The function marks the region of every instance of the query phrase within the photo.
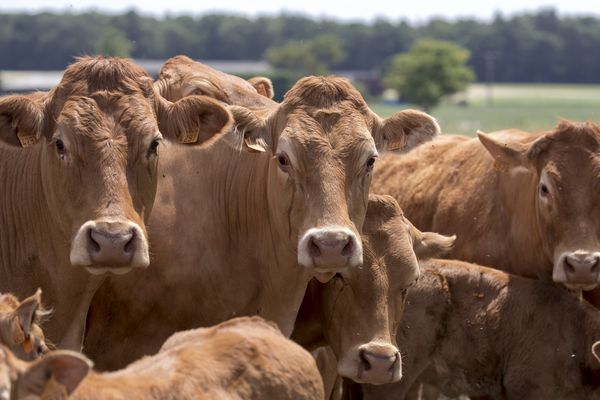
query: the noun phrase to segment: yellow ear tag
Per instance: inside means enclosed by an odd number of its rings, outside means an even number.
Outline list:
[[[186,144],[190,144],[195,143],[198,141],[199,133],[197,132],[187,132],[181,136],[180,141],[181,143]]]
[[[18,130],[17,135],[22,147],[29,147],[37,143],[37,139],[35,135],[28,135],[23,132],[24,131]]]
[[[27,337],[23,343],[23,349],[25,352],[26,353],[32,353],[30,352],[34,349],[33,348],[32,342],[30,337]]]

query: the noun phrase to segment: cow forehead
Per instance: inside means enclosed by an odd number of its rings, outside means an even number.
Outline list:
[[[144,98],[139,96],[124,96],[117,94],[108,94],[104,93],[90,96],[74,96],[66,101],[58,119],[59,127],[69,127],[68,131],[75,137],[85,137],[93,139],[98,139],[123,135],[134,138],[144,134],[154,134],[158,129],[156,118],[152,108]]]
[[[329,117],[317,118],[314,116],[304,113],[296,113],[288,116],[286,125],[279,140],[288,141],[296,147],[312,150],[321,147],[326,147],[333,151],[342,153],[352,151],[361,151],[366,146],[371,146],[373,151],[376,151],[374,141],[371,134],[364,117],[359,115],[347,114],[333,114]]]

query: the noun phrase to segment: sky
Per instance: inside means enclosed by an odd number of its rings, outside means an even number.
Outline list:
[[[325,17],[348,21],[370,21],[376,18],[383,17],[392,20],[402,18],[417,22],[440,16],[445,18],[474,17],[481,19],[490,19],[498,11],[510,15],[520,12],[537,10],[542,7],[552,7],[562,14],[589,14],[600,15],[600,2],[592,0],[570,0],[566,1],[538,0],[428,0],[410,1],[370,0],[366,1],[344,0],[314,0],[280,1],[236,0],[214,1],[189,0],[16,0],[0,0],[0,12],[11,12],[24,11],[33,12],[53,10],[79,12],[91,9],[116,13],[134,9],[144,14],[161,16],[167,13],[173,15],[186,14],[199,15],[214,12],[234,13],[252,16],[277,14],[281,12],[300,13],[316,17]]]

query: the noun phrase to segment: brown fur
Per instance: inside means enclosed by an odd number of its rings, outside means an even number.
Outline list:
[[[600,250],[600,207],[594,199],[600,197],[600,125],[562,121],[554,130],[540,134],[531,134],[516,130],[503,131],[487,136],[498,144],[488,151],[479,140],[456,136],[442,137],[402,156],[386,155],[376,168],[372,186],[374,192],[392,194],[418,228],[448,234],[456,234],[458,238],[450,257],[494,266],[509,272],[550,281],[553,277],[553,271],[560,267],[560,255],[567,251],[583,250],[592,252]],[[547,174],[551,192],[549,207],[540,200],[540,179]]]
[[[85,378],[89,365],[83,357],[72,353],[56,352],[33,364],[16,365],[20,376],[14,384],[13,393],[18,393],[19,397],[29,395],[44,400],[68,398],[75,400],[94,399],[229,399],[233,400],[250,399],[295,399],[318,400],[323,398],[323,386],[314,360],[311,355],[299,346],[288,340],[271,324],[259,318],[236,318],[214,327],[177,333],[168,340],[157,354],[137,361],[117,372],[100,374],[92,372]]]
[[[175,140],[198,136],[195,145],[229,129],[230,113],[213,99],[197,97],[184,102],[172,103],[155,94],[150,76],[129,61],[117,58],[83,57],[67,68],[59,85],[47,93],[36,93],[26,96],[8,96],[0,98],[0,190],[0,291],[12,291],[21,297],[41,287],[56,312],[46,328],[48,336],[63,347],[80,349],[86,312],[94,292],[105,277],[91,275],[85,268],[112,268],[114,265],[95,265],[92,261],[71,265],[74,248],[84,255],[86,249],[76,240],[78,232],[85,222],[110,220],[117,224],[136,224],[139,228],[136,248],[147,248],[145,226],[154,202],[157,180],[157,156],[148,152],[151,142],[162,138]],[[133,267],[148,266],[147,250],[139,259]],[[59,140],[64,144],[64,150],[59,150]],[[30,147],[21,148],[21,141]]]
[[[170,148],[162,154],[158,199],[150,225],[155,262],[146,274],[134,274],[110,282],[97,297],[89,320],[86,347],[100,369],[118,367],[145,354],[151,354],[172,333],[179,330],[212,325],[235,316],[257,314],[276,322],[285,334],[291,334],[296,315],[309,280],[319,272],[316,267],[298,265],[298,246],[302,236],[308,229],[337,225],[359,234],[365,216],[370,176],[367,160],[376,152],[373,125],[384,125],[386,121],[369,112],[352,109],[345,103],[331,107],[342,115],[333,126],[325,126],[313,117],[323,110],[309,107],[291,108],[287,102],[300,103],[289,94],[283,104],[258,115],[243,107],[232,107],[236,120],[237,139],[255,139],[254,144],[265,146],[262,152],[250,152],[246,141],[240,141],[238,150],[224,143],[217,143],[210,152]],[[285,145],[290,164],[280,168],[277,156]],[[319,85],[320,80],[307,79],[296,83],[301,87]],[[435,134],[435,122],[429,117],[429,130]],[[336,85],[348,85],[338,78],[329,78]],[[111,331],[104,329],[106,322],[111,320]],[[332,269],[344,269],[344,265],[332,265]],[[185,196],[176,196],[179,190],[185,191]],[[303,91],[296,87],[292,93]]]
[[[397,338],[398,343],[403,343],[403,379],[398,383],[381,386],[362,386],[366,399],[404,399],[411,386],[419,382],[436,386],[447,396],[453,397],[463,394],[473,397],[481,396],[490,399],[541,400],[545,399],[586,400],[600,399],[600,363],[592,353],[592,346],[600,337],[600,314],[590,304],[551,284],[507,274],[500,271],[454,260],[432,260],[424,263],[421,278],[409,291]]]

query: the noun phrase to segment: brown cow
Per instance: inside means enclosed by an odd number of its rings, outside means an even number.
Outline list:
[[[590,122],[581,123],[562,121],[557,127],[546,133],[534,134],[513,130],[488,135],[480,134],[479,140],[462,137],[444,137],[402,156],[388,155],[379,162],[372,186],[374,192],[391,194],[397,199],[407,215],[418,228],[449,234],[457,234],[458,238],[451,257],[494,266],[511,273],[563,283],[569,287],[587,290],[595,288],[600,281],[600,205],[594,200],[600,197],[600,126]]]
[[[137,361],[120,371],[102,374],[92,372],[88,375],[90,364],[88,359],[77,353],[62,351],[52,352],[36,362],[30,364],[16,360],[5,350],[0,352],[9,374],[13,371],[13,379],[6,379],[15,399],[26,398],[56,400],[68,397],[73,400],[102,399],[138,399],[142,400],[187,399],[209,400],[214,399],[290,399],[323,400],[323,387],[315,361],[309,353],[298,345],[287,339],[272,325],[257,317],[249,318],[238,318],[213,327],[177,333],[168,340],[157,354]]]
[[[10,293],[0,294],[0,344],[6,346],[18,357],[25,360],[31,360],[37,358],[48,350],[45,339],[45,336],[40,326],[41,320],[50,314],[50,311],[43,309],[41,302],[41,291],[39,288],[35,294],[21,301]]]
[[[229,128],[230,113],[214,100],[197,96],[172,103],[155,94],[149,74],[122,58],[80,58],[67,69],[59,85],[49,92],[23,96],[0,97],[0,178],[2,196],[0,203],[0,290],[13,292],[20,296],[31,293],[41,286],[55,312],[47,327],[48,336],[63,347],[80,349],[86,314],[93,294],[108,272],[121,273],[149,266],[149,252],[145,224],[151,211],[156,191],[158,146],[163,137],[192,144],[204,143]]]
[[[336,272],[362,264],[362,244],[358,237],[365,216],[371,172],[378,148],[411,145],[430,138],[438,132],[438,126],[430,116],[416,111],[404,111],[384,120],[373,113],[356,90],[345,79],[312,77],[299,81],[288,93],[283,103],[260,117],[241,107],[233,107],[236,123],[235,132],[243,137],[238,146],[248,151],[237,151],[225,143],[217,143],[210,152],[172,149],[164,153],[160,169],[161,182],[150,226],[156,260],[148,274],[136,274],[110,282],[97,297],[89,320],[86,346],[99,368],[114,368],[154,351],[174,331],[201,326],[210,326],[235,316],[258,314],[277,323],[286,335],[290,334],[308,282],[316,275],[326,280]],[[212,232],[208,237],[201,235],[200,226]],[[112,326],[109,332],[104,327],[109,320]],[[175,196],[178,191],[184,191],[186,196]]]
[[[600,313],[592,306],[553,284],[512,275],[493,269],[454,260],[430,260],[421,264],[421,276],[418,282],[409,289],[397,339],[402,344],[403,378],[395,384],[376,387],[364,385],[363,390],[366,399],[403,399],[414,384],[419,382],[434,385],[449,397],[464,395],[494,399],[537,400],[550,399],[573,400],[600,400],[600,363],[591,351],[600,337]]]
[[[361,382],[377,384],[398,381],[402,375],[402,363],[395,339],[398,321],[401,317],[406,290],[419,276],[418,259],[441,255],[451,248],[454,238],[446,237],[429,232],[420,232],[405,219],[399,206],[392,197],[371,195],[362,234],[364,260],[363,267],[338,274],[325,285],[314,280],[310,283],[300,310],[292,338],[309,349],[324,345],[331,346],[338,361],[337,371],[342,376]]]
[[[256,77],[247,81],[239,77],[221,72],[185,56],[176,56],[166,61],[161,69],[159,79],[154,83],[157,90],[166,98],[174,102],[189,95],[204,95],[214,98],[227,104],[241,106],[253,109],[269,109],[276,108],[278,104],[272,100],[273,94],[272,82],[268,78]]]

